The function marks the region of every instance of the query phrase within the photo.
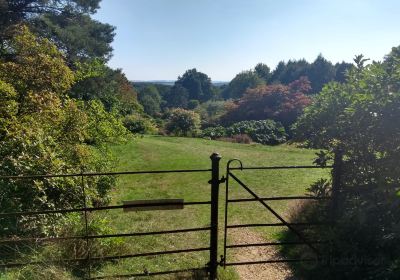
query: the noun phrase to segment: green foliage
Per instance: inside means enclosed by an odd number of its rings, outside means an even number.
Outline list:
[[[0,117],[1,115],[0,122],[0,140],[4,137],[7,132],[7,128],[14,120],[16,116],[17,112],[17,104],[16,100],[17,94],[14,88],[10,84],[3,82],[5,81],[0,80]]]
[[[170,133],[179,136],[195,136],[198,134],[200,126],[200,116],[193,111],[178,108],[171,111],[169,113],[168,121],[166,125],[166,130]]]
[[[315,60],[313,63],[311,63],[307,73],[307,76],[310,81],[313,92],[317,93],[320,92],[324,85],[329,82],[335,80],[335,68],[330,61],[327,60],[320,54]]]
[[[78,102],[82,113],[86,114],[87,118],[87,122],[85,128],[87,132],[87,137],[84,142],[100,147],[99,146],[112,143],[117,143],[123,141],[127,135],[123,125],[120,120],[117,112],[107,112],[105,108],[101,102],[97,100],[93,100],[88,102]]]
[[[248,135],[253,141],[266,145],[274,145],[282,143],[286,141],[287,135],[283,126],[279,123],[275,122],[272,120],[261,120],[257,121],[244,121],[236,123],[226,129],[227,136],[230,136],[244,134]]]
[[[30,32],[26,26],[19,26],[14,30],[15,35],[12,39],[7,41],[7,47],[6,51],[8,55],[12,55],[14,59],[9,61],[1,59],[0,68],[0,79],[12,85],[16,91],[20,93],[20,100],[26,98],[28,91],[43,92],[41,93],[50,92],[64,93],[71,88],[75,78],[73,73],[66,64],[63,56],[54,45],[49,40],[37,38]]]
[[[139,91],[138,96],[138,100],[143,107],[145,113],[149,115],[154,116],[160,113],[161,111],[160,105],[162,100],[160,95],[157,89],[154,85],[148,85]]]
[[[216,123],[220,116],[222,116],[227,111],[226,107],[227,103],[226,101],[214,101],[210,100],[201,104],[197,107],[195,111],[200,114],[201,118],[203,122],[204,123],[208,125]]]
[[[0,5],[0,49],[5,46],[4,40],[13,34],[13,27],[19,24],[24,24],[30,27],[37,36],[41,37],[45,37],[52,41],[61,50],[66,54],[68,64],[71,65],[76,61],[90,59],[96,57],[106,59],[110,57],[112,49],[111,45],[114,35],[114,27],[99,22],[90,18],[90,14],[95,13],[99,7],[100,0],[69,0],[61,1],[53,0],[49,1],[37,0],[21,0],[19,1],[2,1]]]
[[[83,171],[99,171],[111,168],[109,157],[106,152],[104,144],[118,140],[124,135],[124,129],[117,120],[106,113],[100,102],[92,102],[84,109],[72,101],[67,101],[65,105],[56,111],[52,111],[50,116],[45,116],[43,112],[28,115],[12,123],[1,143],[0,153],[1,157],[1,174],[44,174],[77,173]],[[60,179],[55,177],[49,179],[5,180],[0,181],[1,200],[0,201],[3,211],[26,211],[82,207],[82,185],[79,178]],[[3,226],[0,235],[15,233],[22,234],[52,235],[64,221],[59,215],[50,215],[45,217],[28,217],[19,220],[18,227],[15,229],[15,220],[6,218],[0,221]],[[108,203],[108,192],[115,182],[113,178],[95,178],[85,181],[87,199],[91,205],[103,205]]]
[[[185,72],[182,76],[178,77],[178,79],[174,84],[174,85],[169,91],[165,91],[162,95],[165,101],[165,105],[162,107],[170,108],[174,108],[195,109],[196,105],[207,101],[211,99],[215,96],[217,92],[216,88],[212,85],[211,80],[206,74],[199,72],[195,69],[190,69]]]
[[[21,27],[15,37],[9,41],[8,51],[19,59],[0,63],[1,97],[8,107],[1,107],[5,114],[0,115],[1,132],[0,143],[0,175],[79,173],[83,171],[99,171],[111,168],[111,161],[106,149],[106,144],[120,142],[126,133],[116,114],[107,112],[101,102],[96,100],[86,102],[70,99],[66,94],[73,84],[75,76],[55,46],[46,39],[39,39],[32,35],[26,27]],[[3,212],[46,210],[82,207],[82,183],[79,178],[59,178],[33,179],[13,180],[5,179],[0,181],[0,205]],[[53,235],[64,222],[63,215],[50,215],[45,217],[25,217],[16,222],[15,217],[1,217],[0,236],[23,235]],[[85,181],[87,200],[89,205],[104,205],[109,201],[108,192],[115,183],[113,178],[94,178]]]
[[[142,112],[144,110],[137,100],[137,94],[133,87],[122,72],[119,70],[113,70],[103,64],[99,64],[98,59],[90,62],[75,64],[79,66],[78,71],[79,77],[83,77],[74,85],[69,93],[71,97],[86,101],[98,99],[102,102],[108,112],[115,111],[122,115],[125,115]]]
[[[4,275],[5,278],[2,278],[2,275],[0,275],[0,280],[22,280],[26,279],[35,280],[71,280],[76,278],[68,272],[65,268],[53,265],[45,265],[41,264],[39,265],[34,265],[26,266],[22,268],[13,270],[8,270]]]
[[[23,266],[16,269],[9,269],[4,273],[5,279],[28,279],[37,280],[46,279],[51,280],[56,279],[63,280],[82,279],[87,272],[87,263],[82,263],[64,262],[59,260],[72,259],[85,259],[88,254],[88,245],[85,239],[75,238],[77,239],[68,239],[45,246],[32,247],[26,254],[23,249],[23,245],[16,249],[15,255],[17,255],[20,262],[31,261],[37,262],[37,264]],[[64,226],[57,232],[57,236],[63,237],[80,236],[88,235],[93,236],[105,235],[114,233],[111,229],[110,225],[111,221],[106,218],[93,216],[88,220],[87,231],[85,221],[80,213],[69,214],[65,219]],[[127,253],[126,244],[122,238],[110,238],[108,239],[94,239],[90,241],[90,255],[98,257],[117,255]],[[91,269],[98,269],[103,265],[99,263],[92,263]],[[0,273],[0,280],[2,278]]]
[[[166,103],[167,101],[166,107],[171,108],[187,108],[188,103],[189,99],[189,94],[186,88],[179,84],[175,84],[171,89],[170,91],[165,97]]]
[[[74,63],[74,65],[76,81],[77,82],[87,79],[101,76],[105,75],[107,69],[104,65],[104,61],[100,59],[96,58],[88,60],[82,62],[78,61]]]
[[[311,196],[316,197],[326,197],[331,194],[331,184],[330,180],[321,178],[323,179],[321,179],[311,184],[309,188],[307,188],[307,190]]]
[[[226,99],[230,99],[230,98],[234,99],[242,97],[245,93],[247,89],[256,87],[265,84],[265,81],[262,80],[255,71],[243,71],[235,76],[235,77],[229,84],[227,88],[226,87],[222,93],[222,96]]]
[[[287,62],[281,61],[269,76],[268,83],[279,83],[287,85],[288,84],[303,77],[307,77],[311,84],[311,91],[308,93],[314,94],[319,93],[325,84],[332,81],[344,82],[346,79],[346,72],[353,67],[353,65],[345,62],[333,64],[327,60],[320,54],[312,63],[310,63],[303,59],[297,60],[290,60]]]
[[[331,249],[332,258],[339,260],[350,257],[360,262],[349,270],[347,266],[336,265],[327,269],[318,265],[312,269],[300,270],[303,277],[317,279],[397,279],[400,267],[399,229],[400,201],[398,196],[400,181],[400,170],[397,162],[400,155],[400,126],[398,120],[400,116],[400,75],[400,54],[394,50],[381,62],[375,62],[365,65],[368,60],[361,55],[355,57],[355,67],[348,71],[346,84],[332,83],[324,87],[311,106],[307,108],[295,126],[298,139],[307,142],[310,146],[324,148],[330,153],[339,150],[345,155],[340,178],[342,190],[339,197],[338,213],[335,221],[338,226],[329,232],[318,230],[311,232],[311,238],[320,237],[333,239],[333,243],[329,248],[325,247],[320,251]],[[320,216],[327,208],[323,206],[306,206],[302,211],[310,220]],[[319,158],[328,158],[328,154],[320,154]],[[322,165],[326,160],[319,160]]]
[[[77,13],[71,16],[69,12],[65,12],[57,14],[48,12],[30,21],[32,28],[38,35],[51,39],[56,44],[59,49],[64,50],[68,62],[84,61],[90,58],[99,58],[107,60],[111,57],[112,48],[111,46],[115,33],[114,34],[115,27],[105,24],[93,19],[88,14]]]
[[[207,137],[214,140],[218,138],[224,137],[227,136],[227,129],[221,126],[217,126],[215,127],[209,127],[203,130],[202,129],[201,136],[203,137]]]
[[[188,103],[188,109],[192,110],[196,109],[199,105],[200,104],[198,100],[190,100]]]
[[[255,67],[254,70],[260,78],[262,78],[265,82],[269,81],[271,75],[270,70],[270,69],[267,65],[262,63],[258,63]]]
[[[190,69],[185,72],[180,78],[179,76],[174,85],[179,85],[186,89],[188,94],[188,100],[197,100],[200,102],[204,102],[211,99],[215,94],[213,86],[210,78],[206,74],[199,72],[195,69]]]
[[[123,118],[123,123],[126,128],[126,129],[135,134],[151,134],[156,132],[157,128],[154,124],[152,120],[141,115],[131,115],[125,116],[124,120]]]
[[[303,114],[299,119],[294,126],[294,130],[296,131],[296,138],[307,141],[310,146],[322,148],[328,148],[337,137],[342,130],[341,125],[342,123],[341,118],[345,116],[337,113],[344,113],[346,108],[348,107],[352,99],[352,95],[347,93],[344,85],[333,82],[324,87],[321,93],[314,99],[312,104],[305,109]]]
[[[335,64],[335,81],[342,83],[343,83],[346,81],[346,77],[348,73],[348,71],[354,67],[354,65],[350,63],[347,63],[343,61],[343,62]]]
[[[237,139],[240,135],[247,135],[252,141],[266,145],[274,145],[282,143],[286,141],[287,137],[286,131],[282,125],[271,120],[261,120],[257,121],[251,120],[253,121],[244,121],[232,124],[232,125],[226,128],[221,126],[211,127],[205,129],[201,132],[202,137],[208,137],[211,139],[224,138],[228,137],[233,138],[235,135]]]
[[[59,236],[83,236],[87,234],[92,236],[112,234],[114,233],[110,226],[111,221],[106,218],[100,217],[92,217],[88,222],[87,233],[86,228],[85,221],[80,214],[70,214],[67,219],[64,227],[58,233]],[[64,259],[75,258],[86,258],[88,251],[86,240],[82,239],[77,239],[73,240],[66,240],[49,249],[45,249],[42,253],[42,257],[46,257],[47,254],[53,254],[47,257],[50,259],[57,257]],[[108,239],[93,239],[90,243],[90,252],[92,256],[101,256],[120,255],[125,251],[126,251],[123,238],[112,238]],[[85,264],[81,269],[85,269]]]
[[[310,65],[304,58],[299,60],[289,60],[288,62],[280,61],[277,66],[271,74],[270,83],[276,83],[285,84],[285,85],[297,80],[301,77],[307,76]]]
[[[103,64],[112,51],[110,45],[113,35],[113,28],[94,21],[82,13],[94,12],[98,6],[98,0],[65,1],[8,1],[6,6],[0,6],[0,175],[32,175],[111,171],[114,163],[108,149],[109,143],[121,143],[129,134],[122,124],[119,116],[143,111],[136,99],[136,92],[120,70],[112,70]],[[55,178],[0,179],[0,212],[36,211],[83,207],[84,199],[88,207],[107,205],[110,200],[110,190],[116,183],[116,178],[109,176],[82,178],[75,177]],[[87,252],[82,240],[77,239],[50,245],[26,246],[22,244],[15,246],[0,246],[0,258],[6,262],[37,260],[41,265],[25,266],[6,275],[7,279],[73,279],[62,265],[49,265],[46,261],[60,258],[85,257]],[[64,214],[44,215],[0,218],[0,237],[7,238],[27,236],[31,237],[58,236],[66,234],[70,236],[82,236],[84,231],[81,215],[75,215],[75,222],[71,222],[71,216]],[[99,255],[116,254],[121,252],[117,239],[91,242],[92,252]],[[89,234],[109,234],[108,225],[102,220],[90,219]],[[36,37],[25,24],[17,25],[24,21],[40,36]],[[13,254],[7,255],[10,250],[16,250]]]

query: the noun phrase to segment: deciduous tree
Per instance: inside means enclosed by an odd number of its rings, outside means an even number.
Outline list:
[[[41,174],[78,173],[84,171],[99,171],[109,167],[110,162],[105,151],[106,143],[115,142],[125,136],[125,130],[116,115],[106,111],[102,103],[95,100],[87,102],[73,100],[67,95],[77,76],[67,65],[63,56],[49,40],[35,37],[26,27],[22,26],[15,30],[15,36],[7,42],[7,51],[13,54],[16,60],[0,60],[0,90],[2,103],[0,107],[0,175],[34,175]],[[0,208],[6,212],[29,211],[81,207],[82,191],[77,178],[61,179],[57,177],[43,180],[32,179],[22,180],[0,180]],[[14,217],[0,218],[0,236],[10,236],[16,234],[55,235],[58,227],[63,221],[63,217],[56,215],[50,215],[45,218],[36,218],[28,217],[18,221],[18,228]],[[109,202],[107,194],[114,182],[113,178],[103,177],[88,181],[87,186],[88,203],[97,205]]]
[[[205,73],[199,72],[195,68],[186,71],[183,75],[179,77],[175,84],[185,88],[188,94],[188,100],[199,100],[200,102],[204,102],[211,99],[214,95],[214,89],[210,79]]]
[[[293,82],[287,86],[279,84],[257,86],[256,88],[247,90],[246,94],[232,105],[226,114],[221,117],[221,121],[226,124],[232,123],[245,120],[255,120],[272,119],[281,122],[285,127],[289,127],[297,118],[301,114],[303,110],[312,100],[304,94],[310,90],[310,82],[304,77],[299,80]]]
[[[222,93],[222,96],[226,99],[235,99],[239,98],[243,96],[247,89],[254,88],[261,85],[265,84],[265,81],[261,78],[258,75],[255,71],[249,70],[251,71],[244,71],[236,75],[234,79],[227,86]]]

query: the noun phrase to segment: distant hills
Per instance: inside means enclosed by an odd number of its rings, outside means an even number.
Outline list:
[[[134,80],[133,83],[136,84],[159,84],[164,85],[173,86],[175,82],[174,80],[150,80],[146,81],[140,80]],[[212,84],[215,86],[220,86],[228,84],[230,82],[224,81],[212,81]]]

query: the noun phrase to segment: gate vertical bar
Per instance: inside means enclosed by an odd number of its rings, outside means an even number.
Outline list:
[[[224,230],[224,239],[223,258],[223,265],[225,269],[226,267],[227,249],[226,251],[228,230],[227,228],[228,224],[228,211],[229,189],[229,164],[228,164],[226,169],[225,188],[225,203]]]
[[[210,157],[212,164],[211,179],[209,182],[211,185],[211,220],[210,243],[210,250],[209,273],[209,279],[214,280],[217,278],[218,258],[218,227],[219,189],[220,180],[219,177],[219,164],[221,157],[218,153],[213,153]]]
[[[87,269],[87,279],[91,279],[91,266],[90,249],[90,242],[88,238],[89,233],[88,228],[88,221],[87,202],[86,195],[84,178],[82,174],[83,174],[83,169],[81,172],[81,183],[83,200],[84,212],[85,231],[86,249],[87,250],[86,254],[87,262],[86,261]]]

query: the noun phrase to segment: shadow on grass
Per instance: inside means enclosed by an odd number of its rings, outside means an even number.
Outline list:
[[[316,255],[308,245],[286,245],[281,247],[280,252],[285,259],[314,259],[313,261],[295,262],[289,263],[296,277],[300,279],[322,279],[326,280],[343,279],[386,279],[390,280],[399,279],[400,267],[400,245],[399,234],[395,232],[389,232],[385,235],[381,230],[389,227],[383,220],[378,218],[377,209],[371,212],[371,206],[362,205],[347,197],[346,203],[342,203],[340,212],[335,221],[335,225],[304,227],[295,227],[308,241],[319,241],[324,243],[314,245],[320,254]],[[329,203],[317,202],[304,202],[298,204],[290,213],[290,222],[328,222]],[[287,229],[279,235],[279,241],[284,242],[299,241],[298,237]],[[389,209],[379,209],[384,213]]]

